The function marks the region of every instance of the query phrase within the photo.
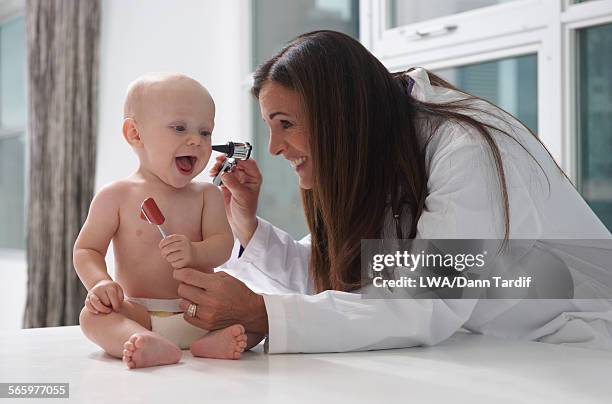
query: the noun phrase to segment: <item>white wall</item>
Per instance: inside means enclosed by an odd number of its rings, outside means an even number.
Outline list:
[[[0,297],[0,330],[21,328],[23,313],[26,297],[26,266],[23,254],[17,253],[14,254],[3,251],[0,257],[0,285],[1,290]]]
[[[244,0],[178,0],[102,0],[99,114],[96,190],[103,185],[128,175],[137,167],[137,159],[121,136],[122,108],[126,87],[137,76],[149,71],[173,71],[190,75],[207,87],[215,100],[217,109],[213,142],[224,143],[229,139],[247,140],[249,126],[247,89],[242,84],[249,71],[248,29],[249,13]],[[0,284],[4,293],[0,293],[0,329],[20,328],[25,296],[25,262],[21,259],[0,257]],[[109,254],[107,260],[112,274],[112,258]],[[208,181],[208,176],[202,175],[200,179]]]

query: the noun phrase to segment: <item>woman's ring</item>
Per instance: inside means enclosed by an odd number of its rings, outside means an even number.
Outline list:
[[[186,313],[189,317],[195,318],[196,316],[197,309],[197,305],[192,303],[188,306]]]

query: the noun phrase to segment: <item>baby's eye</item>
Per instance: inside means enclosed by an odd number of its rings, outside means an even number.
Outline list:
[[[294,125],[290,122],[286,120],[282,120],[280,121],[282,129],[287,129],[293,126]]]
[[[211,136],[211,132],[205,131],[200,131],[200,135],[203,136]]]
[[[186,127],[183,125],[172,125],[174,126],[170,126],[177,132],[184,132],[186,131]]]

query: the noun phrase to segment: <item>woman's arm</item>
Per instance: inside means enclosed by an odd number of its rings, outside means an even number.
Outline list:
[[[257,229],[239,259],[231,262],[227,271],[242,279],[243,276],[249,279],[256,277],[272,280],[280,285],[283,292],[292,292],[308,294],[313,292],[313,285],[309,278],[310,236],[307,236],[297,242],[292,236],[259,217]],[[252,274],[255,270],[256,274]]]
[[[277,295],[259,295],[253,292],[237,279],[225,273],[206,274],[192,269],[179,269],[174,271],[174,277],[182,282],[177,290],[182,298],[181,308],[185,310],[191,302],[198,305],[196,319],[185,315],[185,320],[198,327],[211,330],[223,328],[233,324],[242,324],[248,332],[268,335],[267,347],[268,353],[315,352],[338,352],[398,348],[435,344],[451,336],[469,317],[476,302],[472,300],[438,300],[364,299],[358,294],[334,291],[328,291],[312,296],[299,294]]]
[[[476,303],[476,300],[443,300],[425,299],[419,300],[397,299],[365,299],[359,294],[334,291],[327,291],[313,296],[297,295],[263,295],[268,317],[268,336],[267,347],[268,353],[290,353],[341,352],[413,347],[423,345],[434,345],[448,338],[460,328],[469,318]]]

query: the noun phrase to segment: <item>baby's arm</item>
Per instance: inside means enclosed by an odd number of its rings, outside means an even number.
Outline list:
[[[202,215],[202,242],[192,242],[183,235],[171,235],[162,240],[159,245],[162,254],[171,264],[175,268],[190,267],[201,270],[209,270],[226,262],[230,257],[234,242],[232,231],[227,219],[222,196],[218,188],[211,184],[206,184],[203,192],[204,204]]]
[[[123,299],[122,292],[108,274],[104,258],[111,240],[116,232],[119,225],[119,193],[116,186],[111,185],[104,188],[95,196],[91,204],[88,216],[75,243],[73,254],[73,264],[79,277],[89,292],[98,285],[104,289],[115,289],[116,293],[109,293],[108,300],[103,298],[99,299],[105,306],[117,309]],[[97,303],[97,309],[102,310]]]
[[[224,203],[222,195],[219,189],[215,185],[207,184],[204,193],[204,208],[202,214],[202,230],[203,242],[196,243],[195,254],[196,262],[203,268],[213,268],[219,266],[229,260],[234,243],[234,237],[226,215]]]

